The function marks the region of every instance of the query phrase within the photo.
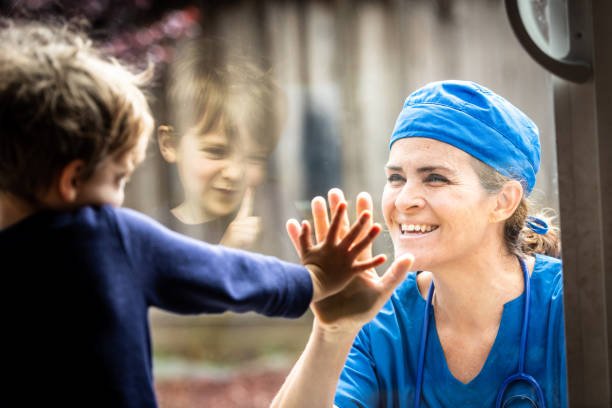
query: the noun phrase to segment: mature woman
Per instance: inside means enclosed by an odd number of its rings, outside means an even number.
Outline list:
[[[412,253],[414,260],[409,274],[391,295],[389,288],[404,276],[397,266],[380,279],[371,271],[360,276],[335,297],[313,305],[315,319],[308,345],[272,404],[276,407],[420,407],[562,407],[567,405],[561,262],[545,254],[559,256],[558,237],[541,218],[528,216],[526,196],[531,192],[539,166],[540,150],[537,128],[530,119],[503,98],[473,82],[447,81],[428,84],[408,97],[392,134],[382,204],[384,217],[393,241],[396,258]],[[323,198],[313,200],[314,230],[319,241],[327,235],[328,219]],[[308,225],[293,221],[287,226],[298,252],[307,244]],[[371,200],[365,194],[358,198],[358,211],[371,209]],[[338,190],[329,192],[332,212],[343,197]]]

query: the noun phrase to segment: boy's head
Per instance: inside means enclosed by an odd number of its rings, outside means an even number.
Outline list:
[[[79,205],[108,203],[118,205],[123,201],[123,186],[125,179],[141,159],[154,123],[147,102],[139,87],[144,81],[143,75],[135,75],[115,61],[102,55],[80,31],[66,24],[44,24],[35,22],[0,19],[0,178],[0,193],[6,193],[38,206],[45,203],[50,194],[55,201]]]
[[[253,187],[263,182],[268,159],[278,140],[278,133],[274,126],[276,110],[275,103],[280,95],[279,89],[271,79],[271,75],[247,57],[230,52],[223,42],[201,38],[188,41],[180,45],[169,69],[166,96],[169,126],[159,127],[158,139],[161,152],[167,161],[176,162],[187,200],[199,203],[200,207],[212,218],[232,213],[239,205],[246,187]]]

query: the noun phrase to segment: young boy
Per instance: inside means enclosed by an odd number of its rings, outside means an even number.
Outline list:
[[[383,256],[355,263],[356,256],[373,240],[381,227],[366,228],[370,215],[365,211],[344,239],[335,239],[346,204],[342,205],[330,228],[330,239],[316,246],[311,246],[307,224],[303,230],[301,258],[306,267],[289,264],[273,258],[207,244],[178,235],[135,211],[118,208],[123,200],[123,188],[134,168],[142,161],[153,124],[147,103],[139,88],[140,78],[97,52],[86,37],[69,27],[0,19],[0,255],[3,262],[1,306],[4,312],[1,348],[4,375],[1,398],[27,407],[58,404],[63,407],[155,407],[156,403],[153,389],[151,351],[147,313],[149,305],[180,313],[218,313],[228,310],[242,312],[251,310],[270,316],[294,317],[301,315],[312,301],[318,301],[341,290],[357,274],[385,261]]]
[[[269,157],[274,149],[280,135],[275,126],[279,109],[273,109],[282,95],[269,73],[244,55],[233,52],[226,43],[218,39],[194,38],[179,44],[169,67],[164,91],[168,123],[158,128],[158,144],[162,155],[167,162],[175,164],[183,193],[183,199],[169,211],[170,216],[160,217],[173,229],[204,241],[244,249],[261,248],[262,219],[250,213],[255,188],[264,182]]]

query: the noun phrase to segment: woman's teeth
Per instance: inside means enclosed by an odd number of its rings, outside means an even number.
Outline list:
[[[435,225],[415,224],[400,224],[400,230],[402,234],[409,233],[427,233],[432,231],[438,228],[439,227]]]

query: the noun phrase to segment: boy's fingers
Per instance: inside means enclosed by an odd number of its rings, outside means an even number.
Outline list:
[[[286,224],[286,229],[289,236],[295,248],[299,255],[301,255],[301,249],[299,236],[300,236],[301,229],[300,225],[298,221],[294,219],[289,219]]]
[[[299,237],[299,241],[301,250],[303,251],[312,247],[311,232],[310,223],[306,220],[302,222],[301,227],[301,231]]]
[[[337,206],[331,222],[327,236],[325,242],[335,244],[337,240],[340,228],[341,228],[342,220],[344,218],[346,211],[346,206],[347,208],[346,202],[340,202]]]
[[[371,252],[371,245],[375,238],[377,237],[381,230],[380,224],[374,224],[369,230],[366,236],[360,241],[355,244],[351,249],[351,253],[354,253],[356,257],[363,251],[369,247]]]
[[[357,238],[362,232],[371,217],[371,213],[368,211],[364,211],[360,216],[356,223],[353,225],[349,231],[341,241],[339,245],[345,248],[349,248]]]
[[[311,205],[312,212],[317,243],[320,243],[324,241],[328,233],[329,229],[329,221],[326,203],[324,197],[317,196],[312,200]]]
[[[360,272],[368,270],[376,267],[386,262],[386,255],[382,254],[375,257],[365,261],[355,262],[353,268],[355,272]]]
[[[236,219],[240,219],[249,217],[252,212],[254,192],[254,188],[250,187],[246,189],[239,211],[236,216]]]
[[[396,259],[390,267],[385,273],[381,279],[380,283],[382,286],[383,293],[386,295],[390,295],[395,289],[405,278],[408,272],[411,268],[414,262],[414,256],[411,254],[405,254]]]

